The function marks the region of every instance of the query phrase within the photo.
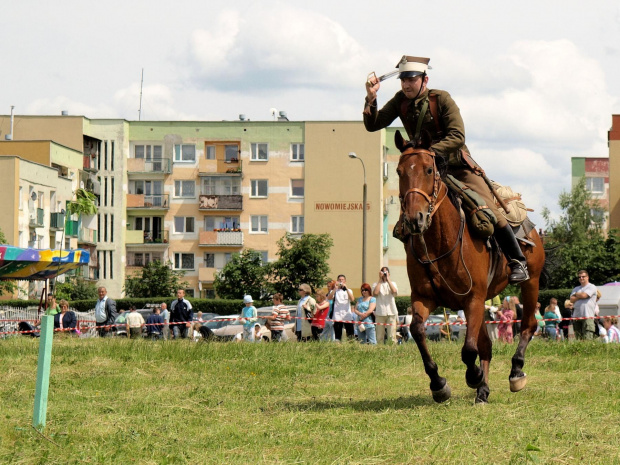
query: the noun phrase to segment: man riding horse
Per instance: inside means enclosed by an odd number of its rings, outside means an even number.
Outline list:
[[[373,132],[388,126],[399,116],[411,142],[417,144],[424,130],[430,135],[433,142],[430,148],[437,155],[444,158],[448,165],[448,173],[480,195],[497,220],[493,234],[499,246],[506,257],[511,270],[509,282],[513,284],[528,280],[529,276],[525,259],[511,227],[496,206],[491,190],[483,178],[483,172],[470,156],[465,143],[465,133],[464,124],[458,107],[448,92],[427,88],[429,63],[429,58],[403,56],[397,65],[398,77],[401,81],[401,89],[381,110],[377,110],[377,92],[380,87],[380,78],[371,77],[366,84],[367,97],[364,112],[364,123],[367,130]],[[406,243],[407,237],[411,232],[402,214],[394,229],[393,236]]]

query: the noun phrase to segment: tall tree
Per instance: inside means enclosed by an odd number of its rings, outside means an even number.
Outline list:
[[[185,275],[185,271],[176,270],[172,269],[172,262],[164,263],[157,261],[153,261],[143,267],[141,275],[126,278],[125,285],[125,291],[128,297],[142,298],[155,297],[173,297],[178,289],[183,289],[189,286],[189,282],[181,281]]]
[[[286,299],[295,299],[297,295],[296,291],[298,286],[303,283],[309,284],[314,289],[321,288],[326,284],[329,271],[329,266],[327,262],[330,256],[330,250],[333,245],[333,240],[329,234],[303,234],[300,238],[287,234],[278,241],[278,260],[272,264],[271,269],[272,282],[275,290],[283,294]]]
[[[262,263],[261,255],[258,251],[251,249],[246,249],[239,253],[233,254],[230,262],[226,264],[224,268],[215,275],[214,285],[214,289],[219,298],[241,299],[244,294],[250,294],[254,299],[261,300],[268,298],[271,293],[272,289],[268,280],[270,265]]]
[[[620,247],[618,242],[617,231],[613,230],[607,235],[604,230],[604,211],[597,200],[592,197],[585,185],[585,178],[582,178],[569,193],[561,192],[558,203],[562,211],[559,220],[552,219],[548,208],[542,211],[547,224],[545,245],[551,250],[547,253],[551,259],[549,288],[570,288],[576,286],[576,276],[579,269],[587,269],[592,283],[603,284],[617,278],[619,271]]]

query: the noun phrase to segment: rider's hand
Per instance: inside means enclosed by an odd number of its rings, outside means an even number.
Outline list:
[[[366,83],[367,99],[368,103],[372,104],[376,100],[378,91],[380,87],[380,81],[375,77],[371,77]]]

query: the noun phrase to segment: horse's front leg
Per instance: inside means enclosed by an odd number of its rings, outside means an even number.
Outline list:
[[[466,382],[468,386],[473,389],[479,389],[485,382],[485,374],[483,368],[476,364],[479,354],[479,337],[484,318],[484,301],[479,301],[473,298],[467,305],[465,310],[467,321],[467,328],[465,340],[462,350],[462,361],[467,366],[466,375]],[[490,355],[485,350],[485,357],[486,361],[490,361]]]
[[[451,390],[445,378],[439,376],[437,365],[433,360],[428,349],[424,323],[429,315],[431,302],[425,302],[418,301],[412,302],[413,314],[412,322],[410,326],[411,333],[413,338],[416,343],[422,358],[425,370],[430,379],[430,388],[432,392],[433,399],[437,402],[446,402],[451,396]]]
[[[510,389],[513,392],[517,392],[524,388],[527,382],[527,378],[523,370],[526,349],[536,330],[537,326],[537,321],[535,317],[536,304],[538,299],[539,287],[539,282],[538,278],[533,277],[521,284],[522,295],[523,315],[521,325],[520,339],[515,353],[512,358],[512,369],[509,377]]]

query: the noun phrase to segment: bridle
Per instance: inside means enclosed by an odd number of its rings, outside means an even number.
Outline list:
[[[434,180],[433,189],[430,195],[419,188],[412,188],[406,191],[404,195],[399,194],[401,209],[401,213],[404,213],[408,196],[411,194],[420,194],[429,204],[428,210],[429,220],[428,218],[427,228],[430,226],[433,216],[441,204],[448,194],[448,189],[445,183],[441,182],[441,178],[436,164],[435,153],[425,149],[408,147],[402,152],[399,161],[399,165],[405,157],[425,154],[433,158],[433,162]],[[444,192],[443,196],[438,201],[438,199],[438,198],[443,186]],[[415,234],[423,234],[424,231],[420,232]]]
[[[441,204],[448,194],[448,187],[441,179],[436,163],[435,153],[426,149],[407,147],[401,154],[399,161],[399,166],[404,157],[425,154],[431,156],[433,160],[433,166],[434,176],[433,189],[430,195],[418,188],[412,188],[406,191],[403,195],[399,195],[401,206],[401,213],[404,213],[407,199],[410,194],[417,194],[422,195],[429,204],[428,211],[428,221],[425,229],[419,233],[411,234],[410,239],[410,248],[412,253],[421,265],[423,265],[427,274],[432,288],[438,297],[440,294],[434,283],[431,271],[431,267],[433,268],[450,291],[456,295],[462,296],[469,294],[473,286],[473,280],[464,260],[463,251],[463,235],[465,224],[465,219],[463,211],[459,207],[459,211],[461,219],[459,230],[455,243],[448,251],[433,259],[430,258],[424,237],[424,234],[431,224],[433,215],[437,212]],[[461,246],[460,249],[460,259],[469,277],[470,282],[467,291],[463,293],[459,293],[453,290],[438,268],[435,262],[451,255],[456,248],[460,241]],[[418,236],[425,252],[426,258],[422,259],[415,254],[415,250],[413,244],[413,235]],[[443,197],[439,198],[442,187],[444,191]]]

